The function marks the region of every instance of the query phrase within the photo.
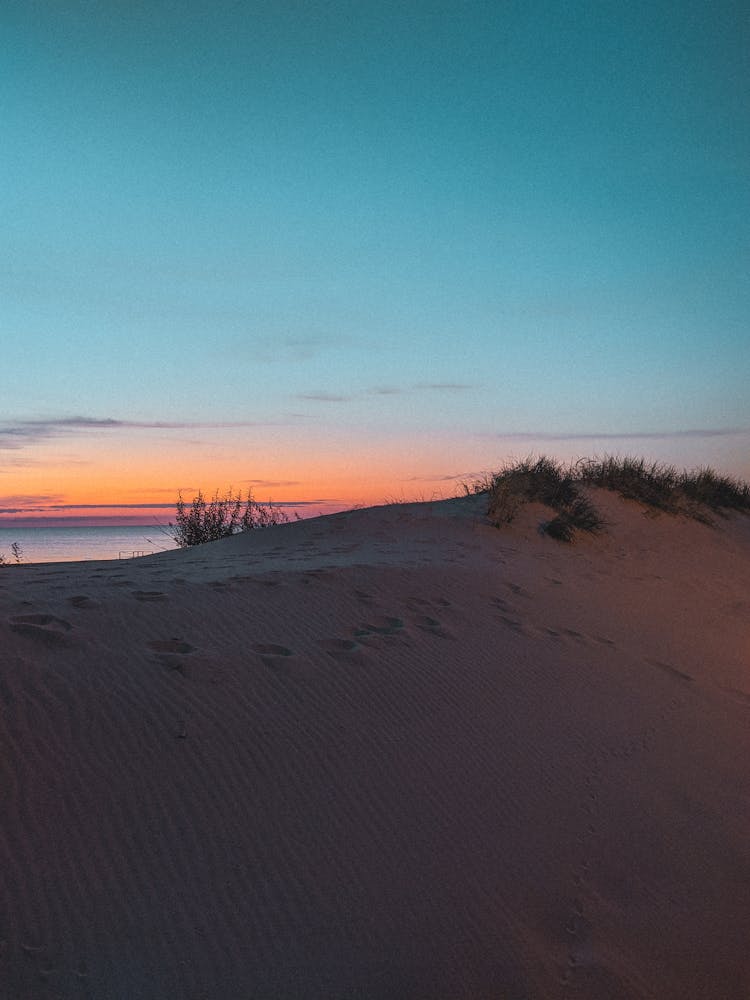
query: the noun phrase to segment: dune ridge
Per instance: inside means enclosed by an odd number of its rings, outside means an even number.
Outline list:
[[[488,525],[483,497],[359,510],[239,535],[206,546],[128,561],[11,567],[0,572],[0,786],[0,997],[111,1000],[278,998],[745,998],[750,990],[750,791],[745,770],[750,742],[750,519],[734,513],[714,527],[666,515],[646,516],[641,505],[592,489],[608,529],[568,547],[538,533],[541,508],[531,503],[502,531]]]

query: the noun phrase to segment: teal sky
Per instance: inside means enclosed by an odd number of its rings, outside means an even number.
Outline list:
[[[428,482],[499,464],[507,455],[543,450],[564,456],[609,451],[644,453],[682,464],[708,463],[750,479],[750,14],[741,3],[285,2],[264,3],[6,2],[2,6],[1,308],[0,497],[37,491],[44,464],[86,469],[92,501],[102,456],[194,448],[203,471],[220,442],[222,458],[298,484],[299,496],[321,488],[294,470],[318,446],[329,480],[336,461],[364,496],[369,469],[392,467],[394,493],[413,476]],[[160,483],[152,475],[144,489],[184,487],[187,474],[176,468]]]

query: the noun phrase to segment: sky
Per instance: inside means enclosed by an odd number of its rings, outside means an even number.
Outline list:
[[[433,0],[210,2],[5,0],[0,13],[2,141],[0,161],[0,522],[67,517],[146,522],[172,508],[178,492],[243,489],[311,513],[355,505],[457,495],[463,482],[524,455],[633,454],[750,479],[750,20],[742,2],[438,2]]]

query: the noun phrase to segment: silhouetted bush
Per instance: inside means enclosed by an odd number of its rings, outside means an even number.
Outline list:
[[[14,542],[11,547],[14,563],[19,566],[22,562],[23,551],[21,546],[18,542]],[[0,554],[0,567],[12,565],[3,554]]]
[[[235,496],[231,489],[222,497],[218,492],[208,501],[200,490],[189,504],[178,494],[175,523],[169,523],[173,539],[179,547],[188,547],[230,536],[237,533],[284,523],[290,520],[285,513],[272,504],[260,504],[253,499],[250,490],[244,500],[241,491]]]

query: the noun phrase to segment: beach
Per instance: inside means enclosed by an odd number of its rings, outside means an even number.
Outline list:
[[[224,1000],[284,998],[506,1000],[744,1000],[750,993],[750,782],[750,518],[734,513],[709,525],[652,511],[602,490],[591,490],[607,528],[566,545],[539,532],[545,509],[531,502],[502,530],[488,524],[485,496],[355,510],[250,532],[202,546],[130,560],[10,566],[0,569],[0,997],[4,1000]]]

